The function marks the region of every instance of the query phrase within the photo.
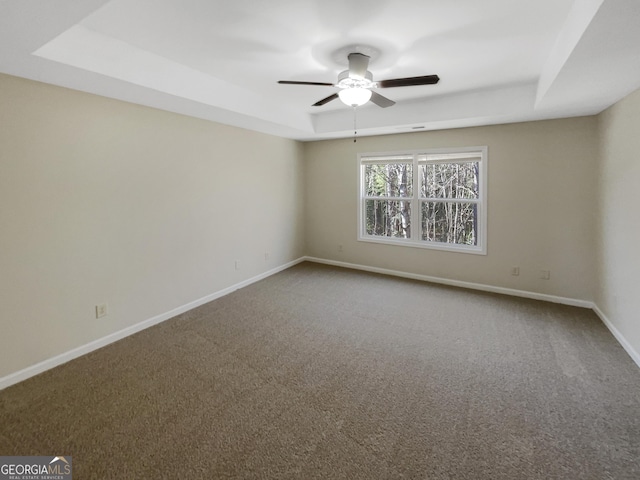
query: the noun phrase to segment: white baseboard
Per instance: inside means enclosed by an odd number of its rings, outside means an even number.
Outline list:
[[[600,309],[593,302],[494,286],[410,273],[400,271],[305,256],[287,263],[256,276],[141,322],[109,335],[16,372],[0,378],[0,390],[39,374],[43,372],[141,331],[242,288],[289,268],[301,262],[306,261],[418,280],[447,285],[521,297],[592,309],[608,328],[616,339],[640,368],[640,356]]]
[[[0,390],[25,380],[38,374],[110,344],[167,320],[190,310],[240,289],[270,276],[304,261],[304,257],[297,259],[241,282],[151,318],[66,352],[28,367],[19,371],[0,378]]]
[[[592,309],[593,303],[588,301],[557,296],[507,288],[442,278],[387,269],[318,258],[314,257],[304,257],[306,261],[371,272],[424,281],[446,285],[509,295],[580,307]]]
[[[625,350],[635,363],[640,367],[640,355],[632,346],[626,339],[622,334],[613,324],[599,307],[594,303],[593,308],[594,311],[616,339]]]

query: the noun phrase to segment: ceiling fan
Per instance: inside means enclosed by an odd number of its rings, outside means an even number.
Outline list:
[[[354,107],[360,106],[370,101],[379,106],[384,108],[394,105],[395,102],[379,94],[371,89],[411,86],[430,85],[438,83],[439,79],[438,75],[431,75],[393,79],[374,82],[372,73],[367,70],[370,57],[361,53],[350,53],[348,56],[349,68],[339,74],[337,84],[328,83],[280,80],[278,84],[327,86],[339,87],[340,91],[318,101],[312,106],[322,106],[337,98],[341,99],[346,105]]]

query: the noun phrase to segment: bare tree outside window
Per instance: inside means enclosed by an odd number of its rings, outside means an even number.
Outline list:
[[[366,207],[366,230],[369,235],[403,238],[411,238],[411,201],[413,186],[413,165],[405,163],[396,163],[394,164],[374,164],[365,166],[365,171]]]
[[[477,245],[477,204],[460,201],[466,199],[478,199],[479,189],[479,161],[459,163],[426,163],[420,165],[421,198],[426,199],[421,201],[422,215],[422,240],[467,245]]]

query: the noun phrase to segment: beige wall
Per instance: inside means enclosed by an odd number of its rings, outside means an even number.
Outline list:
[[[186,304],[300,257],[304,252],[303,225],[303,161],[300,143],[8,76],[0,75],[0,332],[0,379],[4,376]],[[94,306],[108,302],[109,316],[96,321]],[[235,271],[234,260],[240,260],[241,270]]]
[[[640,257],[634,248],[640,235],[640,191],[633,182],[640,177],[639,148],[640,92],[636,92],[600,116],[408,134],[301,143],[7,76],[0,74],[0,332],[0,378],[226,288],[303,256],[301,255],[594,302],[635,350],[640,351],[640,297],[634,273],[640,271]],[[488,252],[486,256],[357,242],[357,153],[425,148],[488,145],[489,149]],[[95,304],[108,302],[109,316],[95,320]],[[540,269],[551,269],[551,280],[539,279]],[[520,266],[519,277],[510,276],[511,266]]]
[[[598,274],[600,282],[596,297],[597,306],[635,352],[638,361],[640,349],[640,227],[640,89],[599,115],[600,139],[600,166],[598,175],[600,192],[598,237],[599,241]]]
[[[597,122],[595,117],[580,118],[363,138],[325,141],[305,144],[306,173],[306,230],[307,254],[320,258],[486,285],[527,291],[587,301],[592,301],[596,284],[594,250],[596,196]],[[487,256],[357,242],[357,153],[440,147],[477,146],[488,145],[488,252]],[[551,269],[551,280],[539,279],[541,269]],[[520,277],[509,274],[511,266],[520,266]]]

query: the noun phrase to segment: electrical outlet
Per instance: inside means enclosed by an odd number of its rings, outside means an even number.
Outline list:
[[[95,309],[96,313],[96,318],[101,318],[107,315],[107,304],[106,303],[102,304],[96,305]]]
[[[235,270],[240,270],[240,262],[241,261],[237,260],[235,262]]]
[[[267,252],[264,253],[264,258],[265,262],[269,260],[270,254]]]
[[[540,273],[540,278],[545,280],[549,280],[550,278],[550,270],[541,270]]]
[[[343,246],[344,245],[340,244],[338,246],[338,252],[343,252]]]
[[[515,266],[511,268],[511,275],[515,276],[519,276],[520,272],[519,267],[517,266]]]

